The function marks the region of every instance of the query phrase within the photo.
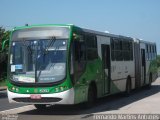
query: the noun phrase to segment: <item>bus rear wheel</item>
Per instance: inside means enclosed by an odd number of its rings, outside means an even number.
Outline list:
[[[126,87],[125,96],[129,97],[127,96],[130,96],[131,90],[131,78],[129,77],[128,76],[127,81]]]
[[[46,109],[46,105],[44,104],[34,104],[35,107],[39,110],[41,110]]]
[[[152,79],[152,74],[150,74],[149,77],[149,82],[147,86],[145,87],[148,89],[152,88],[151,87]]]

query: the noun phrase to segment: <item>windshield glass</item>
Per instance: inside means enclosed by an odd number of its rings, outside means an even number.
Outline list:
[[[35,83],[35,82],[39,83],[56,82],[61,80],[65,78],[66,74],[66,55],[67,43],[67,39],[59,39],[53,38],[51,39],[29,40],[12,41],[11,45],[10,64],[10,68],[12,80],[14,81],[28,83]]]

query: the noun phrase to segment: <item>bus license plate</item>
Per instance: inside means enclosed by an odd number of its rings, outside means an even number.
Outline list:
[[[33,99],[41,99],[41,95],[30,95],[30,98]]]

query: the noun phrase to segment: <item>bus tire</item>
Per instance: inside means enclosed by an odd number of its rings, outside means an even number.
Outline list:
[[[44,104],[34,104],[35,108],[39,110],[43,110],[46,109],[46,105]]]
[[[94,104],[96,100],[96,87],[95,89],[93,85],[90,85],[88,90],[88,94],[87,103],[86,107],[89,108],[93,107]]]
[[[148,89],[152,88],[151,87],[152,79],[152,73],[150,73],[149,78],[149,82],[147,86],[145,87]]]
[[[126,88],[125,95],[126,97],[130,96],[131,90],[131,78],[129,76],[127,79]]]

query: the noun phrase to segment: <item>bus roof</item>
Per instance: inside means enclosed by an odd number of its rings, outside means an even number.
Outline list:
[[[16,30],[24,29],[36,27],[53,27],[54,26],[59,27],[57,26],[64,27],[70,27],[74,25],[70,24],[37,24],[35,25],[31,25],[23,26],[19,26],[14,28],[13,31]]]
[[[103,36],[110,37],[121,38],[128,39],[132,39],[133,41],[133,38],[120,35],[113,34],[99,31],[97,31],[89,29],[83,28],[76,26],[73,25],[75,28],[80,29],[85,32],[91,33]]]
[[[137,40],[141,42],[141,43],[156,44],[155,42],[144,41],[137,38],[135,38],[119,35],[114,34],[103,32],[97,31],[89,29],[79,27],[73,24],[39,24],[35,25],[31,25],[16,27],[12,30],[14,31],[17,30],[30,28],[35,27],[53,27],[54,26],[59,27],[57,26],[62,27],[70,27],[71,28],[72,27],[76,29],[79,29],[85,32],[91,33],[103,36],[110,37],[121,38],[128,39],[136,41]]]
[[[133,38],[135,42],[136,41],[137,41],[141,43],[148,44],[156,45],[156,43],[155,42],[145,41],[137,38]]]

